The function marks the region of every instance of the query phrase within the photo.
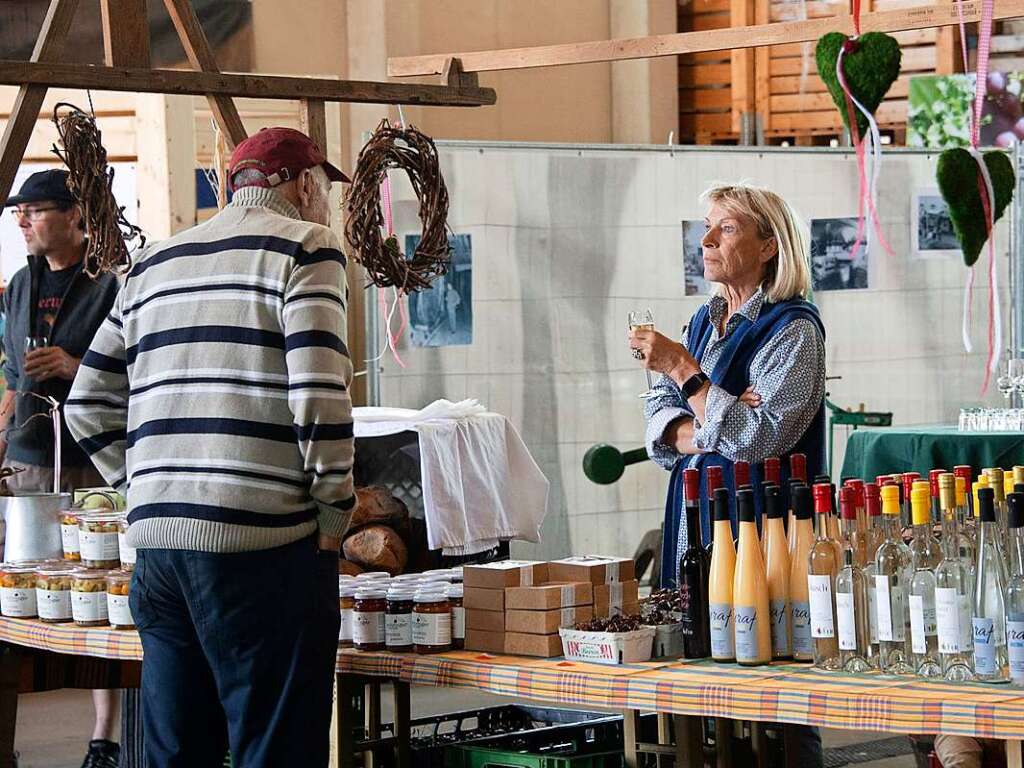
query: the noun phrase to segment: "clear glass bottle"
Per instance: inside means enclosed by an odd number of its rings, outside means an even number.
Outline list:
[[[915,672],[921,677],[941,677],[942,669],[939,657],[936,616],[935,593],[936,582],[935,569],[941,561],[942,555],[939,544],[932,531],[931,492],[930,482],[927,488],[913,488],[911,503],[914,536],[910,545],[913,567],[909,602],[911,625],[911,647]]]
[[[1007,496],[1010,564],[1010,578],[1006,594],[1006,630],[1009,674],[1011,681],[1016,685],[1024,685],[1024,495],[1016,492]]]
[[[935,589],[936,619],[940,661],[945,679],[956,682],[971,680],[973,676],[973,655],[971,622],[972,614],[972,584],[969,571],[960,556],[958,523],[959,509],[955,487],[964,481],[948,472],[939,476],[940,494],[940,509],[942,516],[942,534],[941,545],[943,556],[935,572]]]
[[[940,498],[939,477],[947,471],[945,469],[935,468],[929,471],[930,505],[930,511],[931,521],[933,525],[939,525],[941,521]]]
[[[970,589],[968,593],[973,594],[973,581],[975,572],[977,556],[976,541],[974,533],[974,522],[970,506],[968,503],[969,495],[967,491],[970,482],[961,477],[954,477],[956,516],[956,545],[959,556],[968,572]],[[968,526],[967,520],[971,520]]]
[[[900,499],[900,488],[894,485],[886,485],[881,489],[884,539],[876,554],[875,573],[876,603],[879,644],[879,668],[884,672],[892,674],[908,674],[913,672],[907,629],[909,614],[907,597],[912,575],[912,560],[910,551],[902,538]]]
[[[841,531],[842,537],[842,565],[836,577],[836,607],[837,629],[841,668],[848,672],[864,672],[872,667],[868,659],[870,643],[866,582],[857,554],[857,540],[863,538],[863,532],[859,529],[858,510],[856,506],[856,487],[846,486],[840,492]]]
[[[995,489],[988,487],[978,489],[978,503],[980,515],[978,562],[975,590],[973,618],[974,667],[976,678],[981,681],[1000,682],[1007,680],[1007,654],[1005,634],[1005,595],[1007,579],[1001,550],[997,545],[999,530],[995,507]]]
[[[956,465],[953,470],[954,477],[964,480],[964,489],[965,497],[962,504],[958,495],[957,505],[960,516],[957,521],[959,529],[964,532],[968,525],[973,526],[973,508],[970,504],[971,499],[970,492],[973,474],[972,466],[968,465]]]
[[[868,525],[866,536],[866,553],[867,561],[863,569],[868,603],[867,610],[869,630],[869,639],[868,658],[874,668],[878,666],[878,638],[875,578],[876,571],[875,560],[877,551],[883,540],[881,522],[882,521],[880,487],[877,483],[869,483],[865,485],[866,506]]]
[[[911,499],[912,486],[915,481],[920,481],[921,477],[920,473],[916,472],[903,472],[899,477],[902,491],[900,521],[902,529],[909,530],[912,526]]]
[[[815,510],[818,520],[818,533],[808,557],[808,589],[811,617],[811,630],[814,646],[814,664],[817,668],[832,671],[840,669],[840,660],[836,629],[835,602],[833,596],[835,592],[835,581],[839,564],[838,542],[829,536],[828,518],[832,511],[832,486],[828,483],[818,483],[813,488]]]

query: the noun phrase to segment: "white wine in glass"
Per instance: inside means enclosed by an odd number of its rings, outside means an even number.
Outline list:
[[[628,324],[631,331],[655,331],[653,312],[649,309],[640,311],[630,311],[628,317]],[[639,395],[640,398],[648,398],[653,397],[657,394],[653,391],[653,383],[650,370],[645,368],[648,389]]]

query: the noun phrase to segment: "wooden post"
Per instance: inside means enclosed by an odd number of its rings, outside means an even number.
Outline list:
[[[305,133],[315,142],[326,155],[327,151],[327,129],[325,101],[321,99],[303,99],[301,103],[300,122],[300,128]]]
[[[637,750],[639,712],[636,710],[625,710],[623,714],[624,758],[624,763],[626,768],[638,768],[638,748]]]
[[[139,224],[151,240],[164,239],[194,224],[196,207],[195,156],[195,133],[193,97],[156,94],[139,94],[136,105],[137,147],[137,185],[139,204]]]
[[[23,85],[19,90],[0,145],[0,201],[6,201],[18,169],[21,163],[47,91],[47,86]],[[79,0],[52,0],[31,57],[32,62],[45,62],[55,60],[63,49]]]
[[[106,65],[145,68],[150,68],[150,47],[146,0],[101,0],[100,6]]]
[[[190,0],[164,0],[166,8],[177,31],[188,58],[194,69],[207,72],[219,72],[215,58],[192,6]],[[220,125],[230,150],[245,139],[247,134],[233,102],[230,97],[210,95],[208,98],[215,120]]]
[[[1007,768],[1024,768],[1024,759],[1022,759],[1022,744],[1021,740],[1006,740],[1005,745],[1007,764]]]
[[[771,104],[770,71],[771,47],[761,46],[755,49],[754,58],[754,75],[755,79],[754,96],[754,111],[762,133],[770,129]],[[754,23],[759,25],[770,23],[770,0],[754,0]]]
[[[756,108],[755,98],[756,92],[754,73],[754,50],[749,47],[730,51],[731,73],[731,129],[733,133],[746,135]],[[732,27],[745,27],[754,23],[754,0],[730,0],[730,23]],[[750,143],[749,135],[745,141],[741,135],[741,143]]]

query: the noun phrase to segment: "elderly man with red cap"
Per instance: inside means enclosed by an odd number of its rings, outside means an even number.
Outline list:
[[[226,730],[235,767],[327,766],[333,673],[339,632],[338,549],[355,504],[352,476],[353,438],[349,387],[352,371],[345,340],[347,295],[344,257],[330,223],[328,197],[331,181],[348,181],[308,136],[288,128],[265,129],[237,146],[229,163],[232,202],[209,221],[148,248],[132,267],[112,309],[83,359],[66,407],[68,427],[108,482],[127,496],[130,511],[129,543],[139,549],[129,602],[143,645],[142,709],[148,765],[155,768],[205,768],[222,764]]]

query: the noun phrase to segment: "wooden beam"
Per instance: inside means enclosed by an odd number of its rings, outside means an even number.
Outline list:
[[[107,66],[127,66],[147,69],[150,65],[150,44],[146,0],[101,0],[100,7],[104,46],[105,62]]]
[[[218,73],[162,69],[134,69],[119,67],[98,67],[69,64],[38,64],[29,62],[0,60],[0,85],[26,84],[81,89],[199,95],[212,94],[250,98],[298,100],[306,98],[335,102],[467,107],[491,105],[497,101],[493,88],[455,88],[439,85],[340,80],[320,78]]]
[[[440,74],[449,58],[459,58],[465,72],[494,71],[659,57],[708,51],[812,41],[833,30],[853,35],[852,15],[784,22],[743,27],[625,39],[488,51],[448,53],[388,58],[388,76],[398,77]],[[863,14],[861,18],[861,30],[890,32],[959,25],[959,15],[955,4],[929,5]],[[994,20],[1024,17],[1024,0],[994,0]],[[963,17],[966,22],[979,21],[981,14],[981,0],[963,2]]]
[[[300,129],[315,142],[326,155],[327,151],[327,128],[325,102],[321,99],[303,99],[301,103],[300,120]]]
[[[219,72],[213,52],[192,6],[191,0],[164,0],[165,5],[191,64],[194,69],[204,72],[215,73]],[[208,98],[214,117],[224,135],[230,150],[246,138],[247,134],[241,119],[230,96],[210,94]]]
[[[26,80],[13,83],[21,86],[0,144],[0,201],[6,201],[38,117],[47,89],[46,84],[29,84]],[[46,67],[51,65],[41,63],[54,60],[62,52],[79,0],[52,0],[31,57],[32,66]]]
[[[732,104],[731,114],[732,132],[741,135],[741,142],[751,137],[744,137],[742,133],[745,122],[753,118],[755,107],[755,92],[754,49],[737,48],[730,52]],[[755,12],[753,0],[731,0],[730,19],[731,27],[744,27],[755,23]]]

